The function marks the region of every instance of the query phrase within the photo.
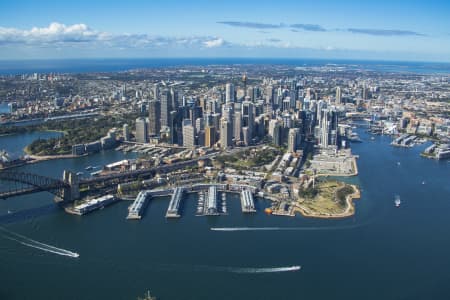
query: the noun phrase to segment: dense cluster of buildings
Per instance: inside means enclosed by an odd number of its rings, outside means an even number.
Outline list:
[[[301,142],[307,139],[315,139],[320,146],[326,148],[339,146],[338,122],[339,115],[344,116],[345,112],[340,105],[341,93],[340,89],[336,87],[336,98],[324,99],[317,99],[312,91],[295,78],[283,80],[264,80],[262,85],[255,85],[249,88],[244,80],[240,87],[228,82],[224,87],[216,87],[211,90],[201,97],[186,99],[186,97],[180,98],[174,89],[160,91],[158,84],[153,87],[154,94],[153,98],[147,102],[147,116],[136,118],[135,129],[135,138],[138,143],[157,143],[161,141],[180,145],[190,148],[198,146],[214,147],[225,149],[236,146],[248,146],[267,140],[277,146],[286,145],[290,152],[294,152],[300,149]],[[130,131],[127,124],[123,129],[124,133]]]

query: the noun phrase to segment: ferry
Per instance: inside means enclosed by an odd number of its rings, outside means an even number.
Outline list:
[[[396,207],[400,207],[401,202],[400,197],[401,196],[397,195],[395,197],[395,202],[394,200],[395,204]]]

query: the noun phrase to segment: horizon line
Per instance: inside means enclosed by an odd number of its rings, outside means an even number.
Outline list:
[[[210,60],[217,59],[258,59],[263,60],[267,59],[278,60],[323,60],[346,61],[350,61],[361,62],[365,61],[382,62],[423,63],[433,63],[450,64],[450,60],[446,61],[434,60],[411,60],[371,58],[338,58],[332,57],[328,58],[318,57],[280,57],[264,56],[260,57],[256,56],[255,57],[245,56],[202,56],[204,57],[196,56],[176,56],[170,57],[163,56],[159,57],[78,57],[56,58],[22,58],[0,59],[0,62],[8,62],[31,61],[59,61],[82,60],[159,60],[182,59],[206,59]]]

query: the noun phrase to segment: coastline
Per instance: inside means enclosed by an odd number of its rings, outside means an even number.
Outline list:
[[[355,206],[353,200],[360,199],[361,197],[360,189],[355,185],[350,185],[354,189],[354,193],[346,196],[346,206],[345,210],[341,213],[331,214],[333,213],[320,213],[311,211],[307,208],[298,204],[294,205],[293,211],[294,213],[298,212],[304,217],[316,218],[329,219],[333,219],[349,217],[355,215]]]

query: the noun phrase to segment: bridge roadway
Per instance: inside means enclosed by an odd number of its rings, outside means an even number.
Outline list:
[[[151,175],[157,172],[168,172],[185,167],[196,164],[198,161],[208,159],[218,154],[216,153],[211,153],[191,160],[165,165],[163,165],[151,168],[131,171],[122,172],[120,173],[102,176],[95,177],[86,179],[80,179],[80,185],[86,185],[109,181],[114,180],[118,180],[126,178],[135,178],[139,176],[146,176]]]

